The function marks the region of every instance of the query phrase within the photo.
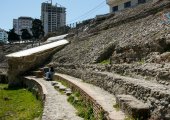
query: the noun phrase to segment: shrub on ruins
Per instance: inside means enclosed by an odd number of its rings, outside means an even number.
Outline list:
[[[32,23],[32,27],[31,31],[32,29],[33,38],[38,39],[44,36],[44,32],[43,27],[41,20],[37,19],[34,19]]]
[[[8,34],[8,41],[10,42],[19,41],[20,39],[19,35],[15,33],[15,29],[14,28],[8,31],[10,32],[7,32]]]
[[[23,29],[21,30],[22,34],[21,36],[22,40],[29,40],[33,37],[32,36],[27,29]]]

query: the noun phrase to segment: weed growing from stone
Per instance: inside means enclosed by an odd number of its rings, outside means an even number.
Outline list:
[[[68,97],[68,102],[69,102],[76,108],[78,112],[77,111],[77,115],[85,119],[86,120],[95,120],[93,110],[92,104],[91,106],[90,104],[85,102],[81,96],[79,92],[75,92],[75,93]]]
[[[135,119],[130,116],[126,116],[124,120],[138,120],[140,119]]]
[[[114,104],[113,107],[117,110],[115,111],[120,111],[120,108],[118,104]]]
[[[139,61],[139,65],[140,63],[141,65],[145,63],[145,61],[146,60],[142,59]]]
[[[62,80],[56,80],[58,81],[63,85],[66,87],[68,87],[68,83],[66,81]]]
[[[104,112],[102,110],[100,113],[100,120],[104,120],[105,119],[104,116]]]
[[[59,88],[53,87],[62,95],[64,95],[65,94],[63,90],[59,90]]]
[[[106,64],[110,64],[110,60],[108,59],[103,61],[102,60],[101,64],[106,65]]]

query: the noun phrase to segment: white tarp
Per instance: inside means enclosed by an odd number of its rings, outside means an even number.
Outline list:
[[[25,50],[17,52],[7,55],[5,56],[8,57],[21,57],[28,56],[32,54],[47,50],[53,48],[54,48],[58,46],[63,45],[70,43],[66,40],[65,39],[58,41],[47,44],[33,48],[32,48]]]
[[[48,38],[46,42],[48,42],[57,41],[65,38],[68,34],[64,34],[64,35],[57,36]]]

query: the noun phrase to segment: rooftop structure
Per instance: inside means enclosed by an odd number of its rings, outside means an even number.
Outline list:
[[[145,3],[151,0],[106,0],[106,2],[109,6],[110,8],[110,12],[115,12],[120,11],[124,9],[136,6],[139,4]]]

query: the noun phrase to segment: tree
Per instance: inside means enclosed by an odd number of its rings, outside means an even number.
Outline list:
[[[44,36],[44,32],[41,20],[37,19],[34,19],[32,23],[32,33],[34,38],[37,39],[38,39],[42,36]]]
[[[27,29],[23,29],[21,30],[22,32],[21,38],[24,40],[28,40],[32,38],[32,36]]]
[[[12,29],[8,32],[7,31],[8,35],[8,41],[10,42],[19,41],[20,39],[19,35],[15,33],[15,29],[14,28]]]

